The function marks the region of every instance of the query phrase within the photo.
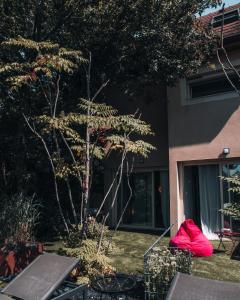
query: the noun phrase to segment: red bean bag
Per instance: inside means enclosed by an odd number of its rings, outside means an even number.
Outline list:
[[[203,257],[211,256],[213,253],[213,247],[211,243],[209,241],[203,234],[199,227],[195,224],[193,220],[189,219],[183,222],[180,227],[176,235],[170,241],[170,246],[173,247],[184,250],[185,249],[189,250],[194,256]]]

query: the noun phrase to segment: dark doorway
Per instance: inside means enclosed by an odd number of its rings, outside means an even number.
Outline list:
[[[193,219],[196,224],[201,228],[200,208],[199,186],[199,177],[198,166],[187,166],[189,167],[184,167],[184,210],[185,218],[188,219]]]

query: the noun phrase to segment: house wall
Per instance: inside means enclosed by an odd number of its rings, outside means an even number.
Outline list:
[[[165,87],[154,86],[148,87],[142,87],[138,95],[130,96],[126,93],[124,88],[114,86],[108,89],[105,96],[107,103],[112,105],[119,110],[120,113],[127,114],[134,114],[138,108],[142,116],[140,118],[150,124],[155,135],[150,137],[143,137],[143,139],[153,144],[158,149],[152,152],[147,159],[136,158],[134,164],[134,171],[139,171],[158,170],[161,168],[168,168],[168,163],[169,159],[168,154],[168,135],[167,92]],[[117,165],[117,160],[113,158],[106,162],[104,171],[105,190],[108,187]],[[111,224],[116,223],[116,206],[112,213]]]
[[[162,87],[154,86],[142,88],[138,95],[132,96],[127,95],[124,88],[114,86],[114,87],[107,89],[106,102],[111,105],[118,109],[120,113],[125,114],[133,114],[136,112],[137,108],[141,114],[141,119],[145,121],[150,124],[152,129],[155,134],[154,136],[147,137],[143,137],[143,139],[153,144],[158,150],[152,152],[148,158],[143,163],[142,159],[140,163],[136,160],[135,167],[140,168],[162,166],[168,166],[168,125],[167,116],[168,118],[167,109],[167,93],[166,88]],[[112,166],[113,162],[112,160],[107,166]]]
[[[181,223],[184,219],[183,200],[183,178],[181,164],[193,164],[215,162],[240,158],[240,96],[236,97],[226,96],[225,99],[186,105],[183,90],[183,82],[179,82],[176,87],[168,89],[168,122],[169,144],[169,158],[170,202],[170,213],[171,223],[177,223],[172,233],[173,235]],[[230,148],[230,153],[227,157],[222,154],[224,146]],[[235,50],[230,55],[231,59],[239,59]],[[209,73],[219,68],[214,61],[213,63],[214,69],[206,69]]]

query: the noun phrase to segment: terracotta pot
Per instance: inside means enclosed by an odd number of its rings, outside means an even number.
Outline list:
[[[19,273],[37,257],[38,255],[43,253],[43,245],[40,243],[35,243],[37,244],[21,245],[20,247],[16,246],[16,249],[8,251],[4,251],[3,248],[0,252],[0,277],[4,278],[13,277]]]

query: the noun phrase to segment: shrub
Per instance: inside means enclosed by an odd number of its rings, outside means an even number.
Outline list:
[[[39,211],[39,204],[34,201],[34,194],[32,197],[28,197],[21,193],[14,195],[10,197],[2,197],[1,202],[0,227],[1,225],[0,238],[1,240],[10,244],[26,244],[34,239],[34,231],[39,219],[40,214]]]
[[[97,249],[97,241],[91,240],[92,239],[87,239],[82,241],[81,247],[77,248],[65,248],[59,252],[61,254],[65,254],[69,256],[79,258],[80,262],[77,271],[75,271],[75,275],[81,278],[80,282],[89,280],[95,276],[99,275],[113,273],[114,269],[111,265],[111,259],[106,256],[104,252],[100,251],[98,254]]]
[[[236,219],[240,219],[240,202],[239,197],[236,197],[236,198],[235,202],[225,204],[223,209],[220,209],[220,212],[224,215],[226,215],[232,217]],[[230,185],[229,192],[230,192],[240,195],[240,176],[234,176],[232,177],[220,177],[221,179],[225,181]]]
[[[63,243],[65,247],[64,249],[60,249],[60,254],[64,254],[68,256],[72,256],[80,259],[79,268],[74,272],[74,276],[78,278],[78,283],[85,283],[90,281],[94,276],[112,273],[114,269],[111,265],[111,261],[107,254],[111,253],[116,253],[118,250],[117,246],[111,241],[110,236],[110,232],[107,226],[102,226],[102,224],[97,222],[94,218],[89,218],[88,220],[85,239],[81,240],[81,232],[82,226],[78,225],[72,226],[69,235],[64,238]],[[103,229],[103,237],[100,250],[99,248],[99,242],[101,235]]]
[[[89,218],[88,220],[86,232],[86,237],[84,238],[91,239],[97,241],[99,241],[101,234],[101,230],[103,230],[103,234],[104,240],[105,241],[110,238],[109,237],[110,233],[108,227],[104,225],[102,228],[102,224],[97,222],[94,218]],[[73,225],[69,232],[68,236],[64,237],[63,240],[65,246],[69,248],[73,248],[80,247],[81,245],[81,232],[82,226],[80,225]]]

